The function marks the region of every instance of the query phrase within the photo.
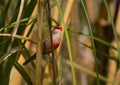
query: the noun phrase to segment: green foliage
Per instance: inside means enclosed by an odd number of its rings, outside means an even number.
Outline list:
[[[20,11],[21,0],[8,0],[7,4],[5,6],[4,4],[0,5],[0,17],[1,15],[0,21],[1,25],[0,23],[0,30],[1,30],[0,32],[1,34],[6,33],[12,33],[14,28],[16,24],[17,23],[15,23],[18,17],[19,9]],[[11,71],[13,67],[14,66],[23,77],[25,80],[29,85],[33,85],[32,82],[29,77],[26,73],[22,66],[17,62],[15,61],[18,60],[20,55],[20,51],[17,51],[17,52],[10,55],[4,62],[0,63],[0,76],[1,76],[0,80],[0,84],[3,85],[9,85],[9,83]],[[21,35],[22,36],[24,32],[28,22],[30,20],[31,16],[32,13],[34,8],[35,8],[37,0],[25,0],[26,2],[24,4],[24,8],[21,16],[21,20],[19,25],[18,27],[17,34]],[[20,44],[21,40],[20,39],[16,40],[18,39],[14,38],[2,36],[1,38],[0,36],[0,57],[4,57],[2,56],[5,55],[8,50],[10,44],[12,43],[12,48],[16,47],[17,46],[23,46]],[[35,22],[31,23],[33,24],[27,36],[29,36],[33,28],[33,26]],[[9,18],[9,17],[13,17],[8,21],[7,22],[7,18]],[[10,16],[9,14],[9,10],[13,10],[10,12],[12,12]],[[24,20],[23,22],[21,21]],[[23,45],[25,44],[24,42]],[[28,20],[25,20],[26,19]],[[14,41],[11,41],[12,40]]]
[[[15,67],[20,74],[26,82],[29,85],[33,85],[33,83],[29,75],[23,67],[23,66],[18,63],[18,60],[21,54],[25,54],[28,57],[30,57],[30,53],[26,46],[25,47],[26,40],[22,42],[22,40],[21,39],[13,38],[12,36],[14,29],[18,29],[17,30],[16,34],[22,36],[23,36],[24,33],[28,24],[29,20],[31,20],[31,23],[29,23],[31,25],[27,35],[26,36],[26,37],[30,37],[29,36],[33,30],[33,28],[36,22],[37,21],[36,16],[31,16],[31,15],[33,12],[37,3],[37,0],[24,0],[24,7],[21,14],[21,17],[18,24],[17,21],[21,4],[21,0],[4,0],[6,1],[6,5],[3,0],[0,0],[0,34],[5,34],[7,33],[12,35],[8,37],[6,36],[0,36],[0,59],[3,59],[1,60],[0,61],[0,85],[9,85],[9,82],[12,68]],[[114,34],[115,40],[117,44],[117,47],[114,46],[109,42],[101,38],[94,35],[92,25],[90,21],[88,11],[86,10],[85,1],[86,0],[77,0],[80,2],[77,4],[81,5],[79,8],[82,15],[81,17],[84,22],[80,23],[81,25],[79,26],[83,27],[84,26],[83,23],[87,22],[89,33],[91,34],[86,34],[76,30],[77,29],[68,29],[67,31],[67,24],[65,23],[63,15],[62,10],[58,1],[56,0],[54,0],[55,6],[57,6],[57,9],[59,13],[61,22],[65,30],[65,37],[68,50],[69,57],[70,61],[64,61],[65,63],[71,66],[72,76],[73,81],[73,85],[77,85],[76,83],[75,69],[81,70],[93,76],[94,77],[96,77],[97,78],[93,80],[93,85],[100,85],[101,83],[100,79],[101,80],[105,82],[110,82],[112,81],[108,81],[107,78],[99,74],[98,59],[97,53],[99,55],[101,55],[108,59],[115,61],[118,65],[119,61],[119,60],[113,56],[112,56],[105,52],[95,47],[95,41],[96,41],[103,45],[103,47],[106,46],[109,48],[111,48],[116,51],[120,55],[119,42],[114,24],[110,10],[106,1],[107,0],[103,0],[103,2],[106,8],[107,13],[110,19],[112,28]],[[80,66],[80,65],[74,63],[73,59],[71,43],[70,38],[74,38],[74,40],[78,41],[79,44],[81,44],[90,49],[93,50],[95,65],[95,72]],[[77,35],[87,37],[91,39],[92,45],[93,46],[89,46],[84,43],[80,42],[77,38],[74,37],[69,35],[69,33],[73,33]],[[51,17],[52,20],[56,25],[60,25],[60,23]],[[33,62],[32,61],[31,65],[35,71],[35,63]],[[46,26],[47,20],[42,23],[46,25],[44,26],[48,27],[48,25]],[[20,47],[20,50],[17,50],[16,47]],[[47,12],[45,11],[44,10],[45,13],[44,14]],[[97,29],[96,33],[98,31]],[[49,0],[51,1],[53,0]],[[17,23],[17,27],[16,25]],[[10,46],[11,44],[11,48]]]

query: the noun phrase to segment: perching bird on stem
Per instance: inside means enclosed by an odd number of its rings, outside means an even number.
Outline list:
[[[52,30],[52,34],[53,46],[53,47],[55,51],[58,47],[60,43],[61,36],[63,28],[61,26],[57,26]],[[52,52],[51,47],[52,44],[51,43],[50,37],[48,37],[43,43],[42,55],[50,54]],[[34,54],[34,55],[24,62],[23,65],[29,64],[28,63],[36,58],[36,54]]]

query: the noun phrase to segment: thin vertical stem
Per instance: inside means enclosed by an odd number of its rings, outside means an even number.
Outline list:
[[[52,29],[52,20],[51,22],[52,18],[51,20],[51,14],[49,13],[51,13],[49,0],[47,0],[47,4],[48,8],[47,6],[48,16],[48,22],[49,26],[50,38],[51,45],[52,57],[52,61],[51,61],[53,73],[53,85],[57,85],[56,80],[56,68],[55,70],[56,65],[56,61],[54,55],[54,50],[53,41],[51,27]]]
[[[62,24],[64,28],[66,40],[67,42],[68,50],[70,61],[72,73],[73,83],[73,85],[77,85],[76,84],[75,71],[73,63],[72,55],[71,46],[69,35],[67,29],[66,30],[67,27],[65,23],[65,20],[64,20],[62,12],[59,4],[57,0],[55,0],[57,7],[57,8],[59,12],[60,17],[62,21]]]
[[[99,85],[100,84],[99,79],[99,71],[97,63],[97,57],[95,45],[93,36],[92,29],[88,15],[87,11],[84,4],[83,0],[80,0],[82,4],[84,10],[87,20],[90,33],[91,39],[93,50],[94,55],[95,65],[96,69],[94,70],[96,70],[97,80],[97,85]]]
[[[37,0],[37,9],[38,7],[37,16],[37,47],[36,51],[37,49],[36,56],[36,70],[35,68],[36,72],[35,70],[36,74],[36,79],[34,80],[37,80],[33,83],[36,83],[33,85],[42,85],[41,79],[42,81],[41,74],[42,74],[41,70],[42,66],[41,68],[42,64],[41,61],[42,63],[42,35],[43,21],[43,4],[44,0]]]

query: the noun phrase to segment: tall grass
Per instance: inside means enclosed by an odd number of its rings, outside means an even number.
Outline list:
[[[116,55],[111,55],[107,52],[103,51],[104,50],[101,46],[102,50],[98,48],[95,42],[98,42],[100,45],[106,46],[109,50],[111,49],[116,52],[117,52],[118,56],[120,55],[119,42],[119,40],[114,20],[111,13],[109,5],[109,1],[108,3],[107,0],[102,0],[100,4],[104,3],[103,4],[104,5],[107,14],[110,19],[110,25],[112,28],[112,33],[113,31],[115,41],[117,46],[112,45],[111,43],[112,41],[108,42],[106,38],[104,38],[105,33],[103,31],[104,25],[106,26],[105,22],[107,22],[107,25],[109,28],[107,19],[102,17],[102,15],[98,15],[97,19],[92,22],[90,14],[88,8],[87,9],[88,5],[86,2],[88,0],[59,0],[61,1],[55,0],[15,0],[17,1],[11,0],[4,0],[0,1],[0,34],[0,85],[9,85],[10,81],[10,80],[13,76],[12,70],[13,68],[14,67],[22,77],[22,85],[28,84],[29,85],[65,85],[70,82],[70,85],[78,85],[78,84],[82,85],[83,80],[82,79],[82,73],[85,73],[86,77],[83,78],[87,80],[88,85],[101,85],[101,83],[104,85],[108,83],[112,84],[115,80],[110,80],[109,79],[107,75],[109,74],[109,70],[104,76],[100,71],[102,68],[98,65],[103,61],[99,59],[98,55],[99,55],[103,56],[101,57],[107,59],[106,62],[110,60],[112,60],[118,64],[119,64],[119,57],[117,60]],[[61,69],[57,63],[50,63],[52,62],[46,59],[47,64],[43,65],[44,60],[41,58],[45,57],[42,54],[42,43],[44,39],[44,34],[46,33],[49,37],[52,29],[55,25],[60,25],[64,28],[59,48],[54,52],[58,54],[57,56],[53,51],[52,55],[49,55],[49,58],[53,57],[54,62],[58,62],[60,61],[59,65],[64,65]],[[20,60],[22,54],[22,58],[25,60],[31,57],[31,53],[32,53],[27,45],[28,43],[33,44],[36,46],[36,60],[31,62],[27,65],[22,65],[24,61],[20,62],[18,61]],[[73,21],[80,22],[77,30],[75,23],[72,28],[71,26],[72,18],[72,12],[76,11],[71,9],[73,9],[75,5],[73,4],[77,3],[76,9],[77,7],[78,9],[78,20]],[[87,42],[84,42],[79,39],[84,36],[86,40],[91,41],[91,43]],[[89,55],[85,54],[88,49],[92,51],[92,57]],[[89,31],[89,34],[84,33],[83,30],[86,26],[88,27],[87,31]],[[77,55],[77,57],[74,53],[76,50],[80,50],[79,51],[80,56]],[[35,32],[37,35],[36,39],[32,39],[31,36],[35,35]],[[77,44],[74,42],[77,42],[78,47],[75,49],[71,48]],[[101,35],[99,36],[94,35],[96,34],[100,34],[96,32],[100,30]],[[94,67],[89,67],[88,63],[92,64],[93,66]],[[79,37],[75,37],[70,34],[73,34],[78,36]],[[105,66],[109,67],[109,61]],[[66,51],[62,54],[61,50],[65,50]],[[43,67],[41,66],[45,66],[45,70],[43,72]],[[58,60],[61,59],[58,57],[61,57],[63,61]],[[96,5],[95,1],[92,2],[92,3]],[[102,9],[102,5],[98,5]],[[77,76],[77,72],[81,74]],[[49,4],[44,3],[46,2],[50,2]],[[68,48],[66,48],[61,45],[64,45]],[[84,57],[81,52],[81,50],[84,54]],[[48,10],[47,8],[48,4],[49,5]],[[103,66],[105,70],[107,68]],[[59,71],[62,71],[60,75]],[[119,78],[119,75],[117,75],[117,78]],[[85,56],[89,57],[90,58],[86,58]],[[116,77],[112,76],[113,78],[114,79]],[[98,22],[99,24],[101,26],[98,26]],[[49,33],[48,32],[47,34],[48,30],[50,30]],[[63,74],[66,72],[65,76]],[[97,3],[99,1],[97,0],[96,0]],[[53,13],[55,14],[57,15],[53,15]],[[91,46],[89,45],[87,44],[91,44]],[[92,62],[92,58],[94,59]],[[82,64],[84,61],[84,65]],[[116,67],[117,69],[117,65],[115,65]],[[66,70],[65,70],[67,67],[68,69]],[[72,75],[72,79],[71,77],[70,75]],[[84,48],[80,47],[83,46]],[[69,68],[70,67],[70,70],[68,70]],[[91,58],[91,60],[88,59]],[[71,40],[73,39],[74,41]],[[85,58],[86,60],[83,59]],[[114,74],[116,73],[115,71]]]

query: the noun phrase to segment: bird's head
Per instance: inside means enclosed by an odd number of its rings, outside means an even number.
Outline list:
[[[53,34],[60,35],[63,29],[61,26],[58,26],[54,27],[54,29],[52,31]]]
[[[56,29],[62,31],[64,29],[60,26],[57,26],[53,29],[55,30]]]

